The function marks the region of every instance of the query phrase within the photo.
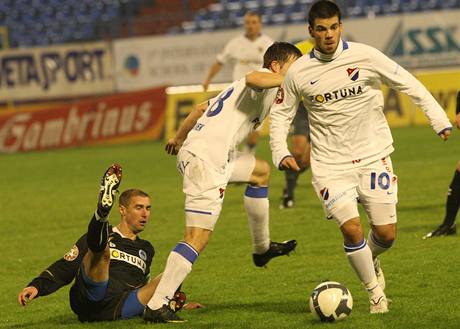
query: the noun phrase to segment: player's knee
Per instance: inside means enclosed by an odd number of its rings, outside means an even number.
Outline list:
[[[259,160],[258,165],[257,163],[257,168],[256,172],[253,173],[252,178],[250,183],[253,185],[258,186],[267,186],[269,182],[270,174],[270,165],[265,161]]]
[[[340,228],[342,232],[344,238],[344,242],[347,244],[357,244],[363,241],[364,237],[361,224],[359,218],[353,218],[349,220],[345,222],[344,222]]]
[[[193,227],[188,227],[186,232],[184,236],[184,242],[185,242],[190,245],[196,250],[200,252],[205,248],[209,241],[212,231],[205,229]]]
[[[392,245],[396,238],[396,228],[389,225],[383,230],[379,230],[378,232],[374,232],[375,235],[378,240],[382,243],[386,245]]]

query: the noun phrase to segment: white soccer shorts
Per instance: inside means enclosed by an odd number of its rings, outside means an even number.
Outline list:
[[[346,170],[334,170],[323,168],[312,168],[312,183],[319,198],[322,204],[327,217],[335,219],[339,226],[349,219],[359,216],[357,205],[357,201],[363,204],[368,216],[369,222],[374,225],[383,225],[396,223],[397,183],[397,176],[394,174],[392,165],[391,158],[388,156],[369,164],[355,168]]]
[[[186,195],[185,202],[186,226],[196,227],[213,230],[221,211],[225,193],[228,182],[248,182],[255,167],[255,157],[250,154],[246,154],[236,153],[230,161],[224,170],[218,170],[198,157],[186,150],[181,150],[177,156],[177,168],[183,177],[183,191]]]

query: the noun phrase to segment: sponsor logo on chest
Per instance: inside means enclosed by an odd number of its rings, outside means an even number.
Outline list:
[[[144,260],[139,257],[135,256],[132,255],[118,249],[112,248],[110,248],[110,256],[111,260],[115,260],[122,261],[131,265],[135,266],[141,270],[142,270],[145,275],[147,267],[147,266]],[[146,259],[146,255],[144,251],[141,251],[144,253],[140,254],[141,256],[145,256]]]
[[[359,85],[357,86],[353,86],[347,87],[322,94],[308,96],[311,102],[316,103],[325,103],[329,101],[338,100],[353,96],[359,95],[363,93],[363,86]]]

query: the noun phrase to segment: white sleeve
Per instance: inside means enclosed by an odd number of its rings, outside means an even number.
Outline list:
[[[377,72],[382,78],[385,84],[394,89],[408,95],[416,105],[420,107],[428,119],[433,130],[438,134],[447,129],[451,129],[452,126],[444,110],[421,82],[417,80],[414,76],[402,67],[392,60],[376,49],[370,47],[370,57]]]
[[[280,168],[280,164],[283,159],[288,156],[292,156],[288,148],[287,141],[287,137],[291,123],[295,115],[300,99],[297,93],[294,83],[292,79],[292,75],[288,72],[279,90],[275,101],[270,110],[270,145],[272,153],[272,158],[274,165],[278,168]]]
[[[230,62],[233,60],[232,55],[233,44],[234,39],[231,39],[226,45],[222,51],[216,56],[216,60],[221,64],[225,64]]]

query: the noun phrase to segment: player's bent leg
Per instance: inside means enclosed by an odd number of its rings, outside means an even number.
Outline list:
[[[152,297],[148,302],[144,314],[144,321],[149,322],[165,323],[168,322],[183,322],[184,320],[177,316],[171,306],[171,302],[177,289],[191,271],[193,263],[196,261],[200,252],[204,249],[208,242],[212,233],[210,228],[195,227],[187,226],[184,238],[184,241],[178,243],[168,257],[164,273],[158,284]]]
[[[88,226],[87,237],[88,250],[83,259],[84,274],[93,282],[97,283],[107,281],[109,276],[110,252],[107,244],[108,238],[108,216],[115,202],[115,196],[122,179],[122,170],[121,166],[117,164],[112,164],[106,171],[102,177],[100,185],[100,190],[98,198],[97,208]]]
[[[265,266],[271,259],[280,256],[287,255],[296,248],[297,243],[295,240],[291,240],[279,243],[270,240],[269,231],[269,211],[268,188],[270,173],[270,166],[265,160],[256,159],[249,181],[250,185],[247,186],[244,197],[244,204],[247,215],[253,246],[253,261],[256,266],[261,267]]]
[[[89,249],[82,260],[83,268],[84,272],[87,277],[94,282],[98,282],[107,281],[109,278],[110,254],[110,249],[107,245],[103,252],[94,253]]]

